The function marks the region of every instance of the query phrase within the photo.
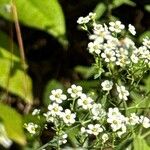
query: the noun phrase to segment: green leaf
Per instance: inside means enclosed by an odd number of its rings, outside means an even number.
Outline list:
[[[50,104],[50,102],[49,95],[50,95],[52,90],[55,89],[63,89],[64,88],[62,84],[59,82],[55,80],[50,80],[47,84],[45,90],[44,89],[43,101],[46,106]]]
[[[95,74],[95,67],[91,66],[93,67],[80,66],[77,66],[75,69],[76,72],[81,74],[83,77],[83,78],[87,79],[91,77]]]
[[[133,146],[134,144],[134,149],[137,150],[149,150],[150,148],[147,144],[146,142],[142,137],[138,136],[134,139]]]
[[[23,127],[21,115],[15,111],[15,110],[8,106],[1,103],[0,104],[0,117],[2,120],[4,124],[8,137],[14,141],[20,144],[25,145],[26,141],[23,131]]]
[[[13,51],[12,49],[13,53],[17,55],[18,57],[19,55],[19,50],[17,46],[8,35],[1,31],[0,32],[0,47],[2,47],[7,50],[10,51],[11,51],[11,43],[13,47],[12,46],[13,49]]]
[[[33,0],[15,0],[15,2],[18,14],[19,21],[23,24],[28,26],[43,30],[49,33],[55,37],[59,39],[58,40],[64,44],[66,43],[65,34],[66,33],[65,24],[64,15],[61,7],[57,0],[39,0],[41,1]],[[9,11],[6,11],[6,8],[11,1],[9,0],[0,0],[0,15],[9,20],[13,20],[12,17],[12,16]]]
[[[16,56],[3,48],[0,47],[0,86],[5,89],[6,89],[10,92],[20,97],[28,103],[32,103],[33,98],[32,93],[32,83],[30,78],[22,69],[20,63],[20,59]]]
[[[149,13],[150,11],[150,5],[145,5],[145,11],[146,9]]]
[[[96,7],[94,11],[96,14],[96,19],[98,19],[103,15],[106,10],[106,7],[104,3],[99,3]]]
[[[133,1],[129,0],[113,0],[114,8],[121,6],[123,4],[129,4],[127,5],[135,6],[136,5]]]
[[[150,31],[146,31],[142,34],[141,35],[139,38],[139,40],[142,44],[144,38],[149,37],[150,39]]]

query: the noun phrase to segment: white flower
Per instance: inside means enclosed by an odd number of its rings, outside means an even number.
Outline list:
[[[67,99],[67,96],[62,93],[64,92],[60,89],[55,89],[57,90],[52,90],[51,93],[50,97],[49,95],[50,100],[55,101],[57,103],[62,103],[62,101]]]
[[[121,120],[117,117],[115,118],[109,118],[108,117],[107,122],[112,124],[110,125],[113,131],[115,132],[121,128],[122,126],[122,120]]]
[[[113,83],[112,81],[106,80],[105,81],[101,83],[102,89],[105,91],[110,91],[112,89]]]
[[[147,37],[143,39],[143,45],[147,47],[149,50],[150,48],[150,38],[148,37]]]
[[[117,84],[117,90],[119,94],[119,98],[124,100],[128,100],[127,96],[129,96],[129,92],[126,90],[124,86],[118,86]]]
[[[93,120],[98,120],[105,116],[106,115],[106,111],[105,113],[104,108],[103,110],[101,104],[93,104],[91,111],[91,112],[93,116],[92,115]]]
[[[120,21],[115,21],[117,22],[111,22],[109,23],[110,27],[109,25],[109,30],[113,32],[120,33],[121,31],[122,30],[126,27],[122,24],[121,23]]]
[[[49,115],[54,116],[58,115],[59,117],[62,112],[63,108],[60,106],[58,105],[60,104],[54,103],[52,105],[51,103],[48,107],[49,113]]]
[[[133,25],[129,24],[128,27],[129,32],[133,35],[137,34],[136,33],[135,28]]]
[[[131,113],[129,118],[128,116],[126,119],[126,123],[130,125],[135,125],[139,123],[139,115],[138,117],[135,113]]]
[[[47,111],[49,112],[42,114],[46,117],[46,121],[49,122],[54,122],[55,119],[52,115],[50,111]]]
[[[84,94],[82,94],[78,100],[77,103],[79,107],[80,105],[83,109],[87,110],[85,109],[88,109],[92,108],[93,99],[92,99],[86,95]]]
[[[68,125],[70,125],[74,123],[75,123],[75,121],[76,115],[74,113],[70,113],[72,112],[68,109],[66,109],[65,112],[62,113],[61,116],[62,117],[64,122]]]
[[[36,134],[36,130],[38,127],[38,125],[31,122],[27,124],[25,124],[25,126],[26,130],[31,134]]]
[[[141,115],[140,118],[139,122],[143,125],[144,128],[150,128],[150,119]]]
[[[98,55],[99,54],[100,54],[102,47],[102,46],[99,42],[98,40],[93,41],[95,42],[90,42],[88,45],[88,49],[91,54],[95,54],[94,53]]]
[[[102,136],[102,142],[105,143],[109,138],[108,134],[104,133]]]
[[[118,131],[117,134],[120,139],[121,137],[124,133],[126,133],[127,128],[125,128],[127,127],[123,124],[121,128],[121,131]]]
[[[40,109],[34,109],[32,113],[33,117],[35,115],[39,115],[40,113]]]
[[[68,135],[65,133],[66,134],[61,135],[61,139],[58,140],[60,141],[58,141],[60,145],[63,144],[67,143],[67,139]]]
[[[12,145],[12,141],[7,137],[7,135],[4,125],[0,123],[0,143],[3,147],[8,148]]]
[[[116,50],[116,54],[117,60],[116,61],[116,65],[118,65],[122,67],[130,63],[130,61],[128,57],[128,50],[124,48],[120,47],[122,48],[120,48]]]
[[[80,131],[81,129],[81,133],[85,133],[86,131],[85,127],[81,127]]]
[[[115,53],[113,50],[105,49],[105,50],[101,55],[102,58],[104,58],[105,62],[114,62],[116,60]]]
[[[110,117],[115,116],[122,114],[118,111],[120,110],[116,107],[114,108],[109,108],[108,113],[107,112],[108,117],[112,118]]]
[[[84,17],[79,17],[77,21],[78,24],[85,24],[89,22],[90,21],[90,17],[88,16]]]
[[[93,25],[94,27],[93,34],[89,36],[89,39],[94,40],[99,42],[97,43],[103,43],[105,38],[106,39],[107,39],[111,37],[109,30],[108,32],[108,28],[104,23],[104,26],[103,26],[100,24],[98,24],[94,23]]]
[[[103,129],[100,124],[98,124],[92,125],[94,124],[89,124],[88,127],[87,132],[88,134],[92,134],[96,136],[100,133],[103,132]]]
[[[88,16],[90,19],[95,19],[96,15],[96,13],[90,12]]]
[[[125,49],[128,49],[132,47],[133,48],[135,48],[135,44],[130,38],[126,37],[124,39],[119,42],[121,42],[121,46]]]
[[[70,94],[72,98],[76,98],[80,96],[82,93],[82,87],[81,86],[77,86],[74,84],[70,86],[72,87],[70,88],[68,88],[67,92]]]
[[[114,132],[120,129],[124,123],[125,121],[125,117],[120,113],[118,108],[109,108],[108,115],[107,113],[108,119],[107,117],[107,122],[111,124],[110,125],[112,129]]]

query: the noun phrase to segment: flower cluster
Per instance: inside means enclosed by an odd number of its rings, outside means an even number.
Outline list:
[[[53,89],[49,97],[50,103],[47,108],[47,112],[42,115],[45,117],[46,124],[51,122],[53,125],[52,129],[55,131],[55,134],[52,145],[57,145],[56,149],[60,149],[61,145],[68,143],[67,138],[76,134],[74,137],[78,146],[76,147],[82,147],[86,149],[114,149],[115,145],[127,138],[133,138],[138,133],[139,127],[141,134],[144,128],[150,128],[150,119],[145,115],[147,114],[137,110],[140,103],[134,107],[130,107],[129,105],[132,99],[132,93],[134,93],[136,88],[144,74],[150,68],[150,40],[147,36],[143,41],[142,46],[137,47],[133,40],[127,36],[129,34],[136,35],[136,31],[134,26],[130,24],[128,26],[128,32],[125,31],[126,27],[121,21],[110,22],[108,25],[95,23],[95,13],[89,13],[89,15],[85,17],[80,17],[77,22],[83,27],[81,28],[88,30],[88,27],[93,27],[89,32],[89,37],[90,41],[88,45],[88,51],[94,56],[95,60],[94,66],[97,70],[100,84],[99,89],[92,89],[94,92],[94,96],[90,93],[84,93],[82,87],[74,84],[64,91],[60,89]],[[38,125],[31,122],[25,125],[26,129],[32,134],[35,134],[38,127]],[[35,109],[32,113],[33,116],[39,115],[41,110]],[[136,110],[131,114],[130,109]],[[92,26],[87,26],[89,22]],[[135,80],[138,79],[138,82]]]
[[[99,57],[106,63],[113,63],[113,65],[119,66],[122,68],[126,67],[126,66],[130,67],[135,64],[141,63],[142,62],[146,65],[150,66],[150,39],[147,37],[143,39],[143,45],[138,48],[132,40],[131,38],[124,36],[125,30],[125,25],[121,23],[121,21],[110,22],[109,25],[103,24],[97,24],[94,20],[93,22],[93,31],[94,32],[89,35],[89,39],[91,40],[88,45],[88,49],[90,53]],[[134,26],[130,24],[128,26],[128,30],[130,34],[135,35],[136,35],[136,31]],[[81,17],[77,22],[78,23],[82,25],[83,24],[88,23],[90,19],[85,19],[86,17],[84,19],[87,21],[83,21]],[[88,15],[87,18],[91,18]]]

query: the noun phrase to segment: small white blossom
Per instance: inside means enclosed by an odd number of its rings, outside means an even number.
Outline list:
[[[62,113],[61,116],[62,117],[64,122],[68,125],[70,125],[74,123],[75,123],[76,114],[72,113],[71,112],[69,109],[66,109],[65,112]]]
[[[143,45],[147,47],[149,50],[150,48],[150,38],[148,37],[147,37],[143,39]]]
[[[93,41],[95,42],[90,42],[88,45],[88,49],[91,54],[97,54],[97,55],[101,53],[102,45],[100,44],[98,40]]]
[[[104,39],[109,39],[111,36],[109,30],[108,32],[108,28],[104,23],[104,26],[100,25],[102,24],[97,24],[95,23],[93,24],[94,28],[93,33],[95,33],[91,35],[90,34],[89,39],[94,40],[99,42],[97,43],[103,43],[104,41]]]
[[[120,114],[119,109],[116,107],[114,108],[109,108],[108,113],[107,114],[109,118],[112,118],[114,116],[118,116],[119,115],[120,117],[121,113]]]
[[[91,112],[93,116],[92,115],[93,120],[98,120],[105,116],[106,114],[106,113],[102,107],[101,104],[93,104],[91,111]]]
[[[80,131],[81,129],[81,133],[85,133],[86,131],[85,127],[81,127]]]
[[[90,12],[88,16],[90,19],[95,19],[96,15],[96,13]]]
[[[26,130],[31,134],[36,134],[36,130],[38,127],[38,125],[31,122],[27,124],[25,124],[25,126]]]
[[[101,55],[102,58],[104,58],[105,62],[114,62],[116,60],[115,53],[113,50],[105,49],[105,50]]]
[[[90,21],[90,17],[88,16],[84,17],[79,17],[77,21],[78,24],[85,24],[89,22]]]
[[[136,33],[135,28],[133,25],[129,24],[128,27],[129,32],[133,35],[137,34]]]
[[[49,113],[49,115],[54,116],[56,116],[57,114],[59,117],[63,109],[61,106],[58,105],[60,104],[54,103],[52,105],[51,103],[48,107]]]
[[[49,122],[54,122],[55,119],[54,116],[53,117],[50,111],[47,111],[49,112],[42,114],[46,117],[46,121]]]
[[[135,113],[131,113],[129,118],[128,116],[126,119],[126,123],[130,125],[135,125],[139,123],[139,115],[138,117]]]
[[[70,94],[72,98],[76,98],[80,96],[82,93],[82,87],[81,86],[77,86],[74,84],[70,86],[72,87],[70,88],[68,88],[67,92]]]
[[[35,115],[39,115],[40,113],[40,109],[34,109],[32,113],[33,117]]]
[[[67,143],[67,139],[68,135],[65,133],[66,134],[61,135],[61,139],[58,140],[60,141],[58,141],[60,145],[63,144]]]
[[[121,137],[124,133],[126,133],[127,128],[125,128],[127,127],[123,124],[121,128],[121,131],[118,131],[117,134],[120,139]]]
[[[102,142],[105,143],[109,138],[108,134],[104,133],[102,136]]]
[[[63,91],[60,89],[55,89],[57,90],[52,90],[51,93],[50,97],[49,95],[50,100],[55,101],[57,103],[62,103],[62,101],[67,99],[67,97],[64,93],[63,95]]]
[[[129,96],[129,92],[126,90],[124,86],[118,86],[117,84],[117,90],[119,94],[119,98],[124,100],[128,100],[127,96]]]
[[[117,22],[111,22],[109,23],[110,27],[109,25],[109,30],[113,32],[120,33],[121,31],[122,30],[126,27],[122,24],[121,23],[120,21],[115,21]]]
[[[143,125],[144,128],[150,128],[150,119],[141,115],[140,118],[139,122]]]
[[[126,37],[124,39],[120,41],[121,45],[123,48],[124,49],[135,48],[135,44],[134,41],[133,42],[130,38]]]
[[[88,129],[86,130],[88,134],[92,134],[96,136],[100,133],[103,132],[103,129],[100,124],[94,124],[96,125],[90,124],[88,125]]]
[[[111,90],[113,86],[113,82],[108,80],[105,80],[105,81],[101,83],[102,89],[105,91],[110,91]]]
[[[108,119],[107,117],[107,122],[111,124],[110,125],[113,131],[115,132],[120,129],[121,129],[124,124],[125,120],[125,117],[120,113],[118,108],[109,108],[108,115],[107,113]]]
[[[78,100],[77,103],[79,107],[80,105],[83,109],[87,110],[85,109],[88,109],[92,108],[93,99],[84,94],[82,94]]]

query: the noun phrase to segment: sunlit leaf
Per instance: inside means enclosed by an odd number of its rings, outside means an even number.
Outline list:
[[[30,78],[22,69],[20,63],[20,59],[16,56],[12,54],[8,51],[3,48],[0,47],[0,86],[5,89],[6,89],[10,92],[20,97],[28,103],[32,103],[32,83]]]
[[[80,74],[86,79],[93,76],[95,73],[95,67],[91,66],[93,67],[80,66],[77,66],[75,69],[76,72]]]
[[[0,117],[2,120],[2,121],[4,124],[8,137],[14,141],[20,144],[24,145],[26,142],[25,137],[23,131],[23,127],[21,115],[15,111],[15,110],[8,106],[1,103],[0,104]]]
[[[146,142],[142,137],[138,136],[134,139],[133,145],[134,143],[134,149],[137,150],[149,150],[150,148],[147,144]]]
[[[34,0],[15,0],[15,4],[17,8],[18,15],[19,21],[23,24],[28,26],[37,28],[45,31],[49,33],[55,37],[58,38],[59,41],[64,43],[66,42],[65,35],[66,30],[65,28],[65,24],[63,12],[60,5],[57,0],[44,0],[40,1]],[[11,1],[12,0],[0,0],[0,15],[9,20],[13,20],[12,17],[11,12],[9,11],[7,11],[7,9]]]
[[[118,7],[122,5],[123,4],[127,4],[133,6],[137,5],[132,1],[130,0],[113,0],[114,7]]]
[[[139,38],[139,41],[142,42],[143,40],[143,38],[149,37],[150,39],[150,31],[146,31],[142,34],[141,35]]]
[[[104,3],[99,3],[96,7],[94,11],[96,14],[96,19],[99,19],[104,13],[106,9],[106,7]]]

